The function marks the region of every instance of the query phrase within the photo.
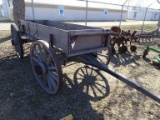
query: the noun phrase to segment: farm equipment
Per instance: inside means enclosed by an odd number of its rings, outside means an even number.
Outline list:
[[[111,27],[111,29],[112,31],[117,33],[116,35],[112,37],[111,41],[111,45],[113,53],[114,54],[116,50],[115,50],[114,46],[116,45],[114,44],[117,44],[119,53],[123,53],[127,51],[127,47],[123,44],[127,44],[127,42],[130,42],[130,50],[134,52],[136,51],[137,47],[133,45],[131,45],[132,41],[135,40],[135,42],[138,38],[136,36],[136,32],[138,31],[134,31],[132,34],[129,29],[128,31],[121,30],[121,28],[117,26],[115,26]]]
[[[160,65],[160,49],[157,49],[148,45],[144,51],[143,54],[143,59],[146,58],[146,54],[147,55],[149,51],[153,51],[157,53],[159,53],[159,55],[153,59],[153,63],[159,65]],[[158,44],[158,47],[160,47],[160,44]]]
[[[40,85],[47,93],[52,94],[57,93],[61,86],[62,82],[62,69],[61,65],[71,61],[81,62],[85,64],[90,65],[104,71],[108,73],[130,86],[131,86],[146,95],[159,103],[160,103],[160,98],[140,85],[126,78],[110,69],[107,65],[108,65],[111,59],[112,50],[110,45],[111,35],[114,35],[115,33],[109,30],[104,29],[85,26],[69,24],[59,22],[55,22],[46,20],[37,20],[31,21],[19,20],[18,28],[15,24],[11,24],[12,43],[15,47],[16,53],[19,58],[23,58],[23,44],[26,42],[33,42],[30,49],[30,59],[34,75],[36,79]],[[105,57],[105,61],[101,59]]]
[[[147,41],[151,41],[153,38],[158,37],[159,37],[160,28],[159,27],[155,30],[147,33],[136,34],[138,35],[136,35],[138,39],[137,38],[137,42],[140,42],[140,40],[143,41],[143,40]]]

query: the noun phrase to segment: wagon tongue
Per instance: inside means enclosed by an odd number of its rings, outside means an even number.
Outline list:
[[[124,77],[121,75],[108,68],[109,67],[105,64],[100,62],[95,58],[97,57],[95,57],[91,54],[83,54],[85,55],[80,55],[80,56],[76,58],[79,58],[75,60],[81,62],[83,62],[85,64],[93,66],[99,68],[99,69],[104,71],[110,74],[123,82],[139,91],[140,92],[144,94],[157,102],[160,103],[160,97],[156,95],[150,91],[138,84],[137,83],[127,79],[128,78]]]

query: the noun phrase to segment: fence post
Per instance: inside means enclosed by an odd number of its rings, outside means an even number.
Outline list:
[[[147,15],[148,9],[153,3],[154,1],[146,8],[146,10],[144,18],[142,27],[141,32],[142,34],[144,27],[144,23]]]
[[[35,20],[34,7],[34,0],[31,0],[32,4],[32,12],[33,20]]]
[[[121,13],[120,23],[119,24],[119,28],[121,25],[122,20],[123,8],[123,4],[122,6]]]
[[[121,16],[120,20],[119,27],[121,26],[122,18],[123,12],[123,8],[126,3],[128,0],[127,0],[123,3],[121,11]]]
[[[145,14],[142,27],[141,29],[141,33],[143,33],[144,25],[147,14],[148,10],[148,8],[146,8]]]
[[[88,0],[86,0],[86,17],[85,22],[85,26],[87,26],[88,13]]]

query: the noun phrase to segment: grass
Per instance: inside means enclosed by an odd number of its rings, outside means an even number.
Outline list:
[[[142,25],[121,25],[121,29],[124,30],[130,30],[135,31],[133,30],[141,31],[142,27]],[[153,31],[157,29],[157,25],[155,24],[145,24],[143,30],[145,32],[149,31]],[[101,28],[110,28],[113,26],[104,26]]]
[[[8,30],[1,30],[0,33],[0,43],[1,45],[6,43],[6,41],[7,43],[9,39],[10,41],[11,37],[11,32]]]
[[[122,29],[126,30],[131,29],[132,30],[136,30],[140,31],[142,29],[142,25],[132,25],[128,26],[121,26]],[[148,24],[144,25],[143,31],[144,30],[145,31],[152,31],[157,29],[157,25],[155,24]]]
[[[5,37],[10,35],[12,33],[8,30],[1,30],[0,33],[0,39],[5,38]]]
[[[11,22],[11,19],[9,18],[0,17],[0,23],[3,22]]]

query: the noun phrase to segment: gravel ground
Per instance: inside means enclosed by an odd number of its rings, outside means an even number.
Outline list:
[[[0,120],[57,120],[67,115],[72,114],[75,120],[102,120],[106,119],[127,120],[156,120],[160,119],[160,104],[152,100],[141,93],[132,88],[118,80],[109,74],[102,71],[98,71],[90,68],[81,63],[69,63],[65,66],[62,66],[63,70],[63,86],[61,90],[55,95],[49,95],[42,90],[38,83],[35,79],[33,75],[29,58],[29,50],[30,44],[25,44],[25,56],[23,60],[19,60],[15,55],[14,48],[11,46],[10,41],[0,43]],[[155,38],[152,42],[141,42],[140,44],[136,43],[137,48],[137,52],[134,53],[129,50],[124,54],[120,54],[116,53],[113,57],[109,66],[112,69],[119,73],[149,89],[160,96],[160,82],[159,67],[151,65],[151,61],[157,54],[153,52],[149,52],[149,54],[145,60],[142,59],[142,56],[145,46],[152,43],[154,47],[160,40]]]

